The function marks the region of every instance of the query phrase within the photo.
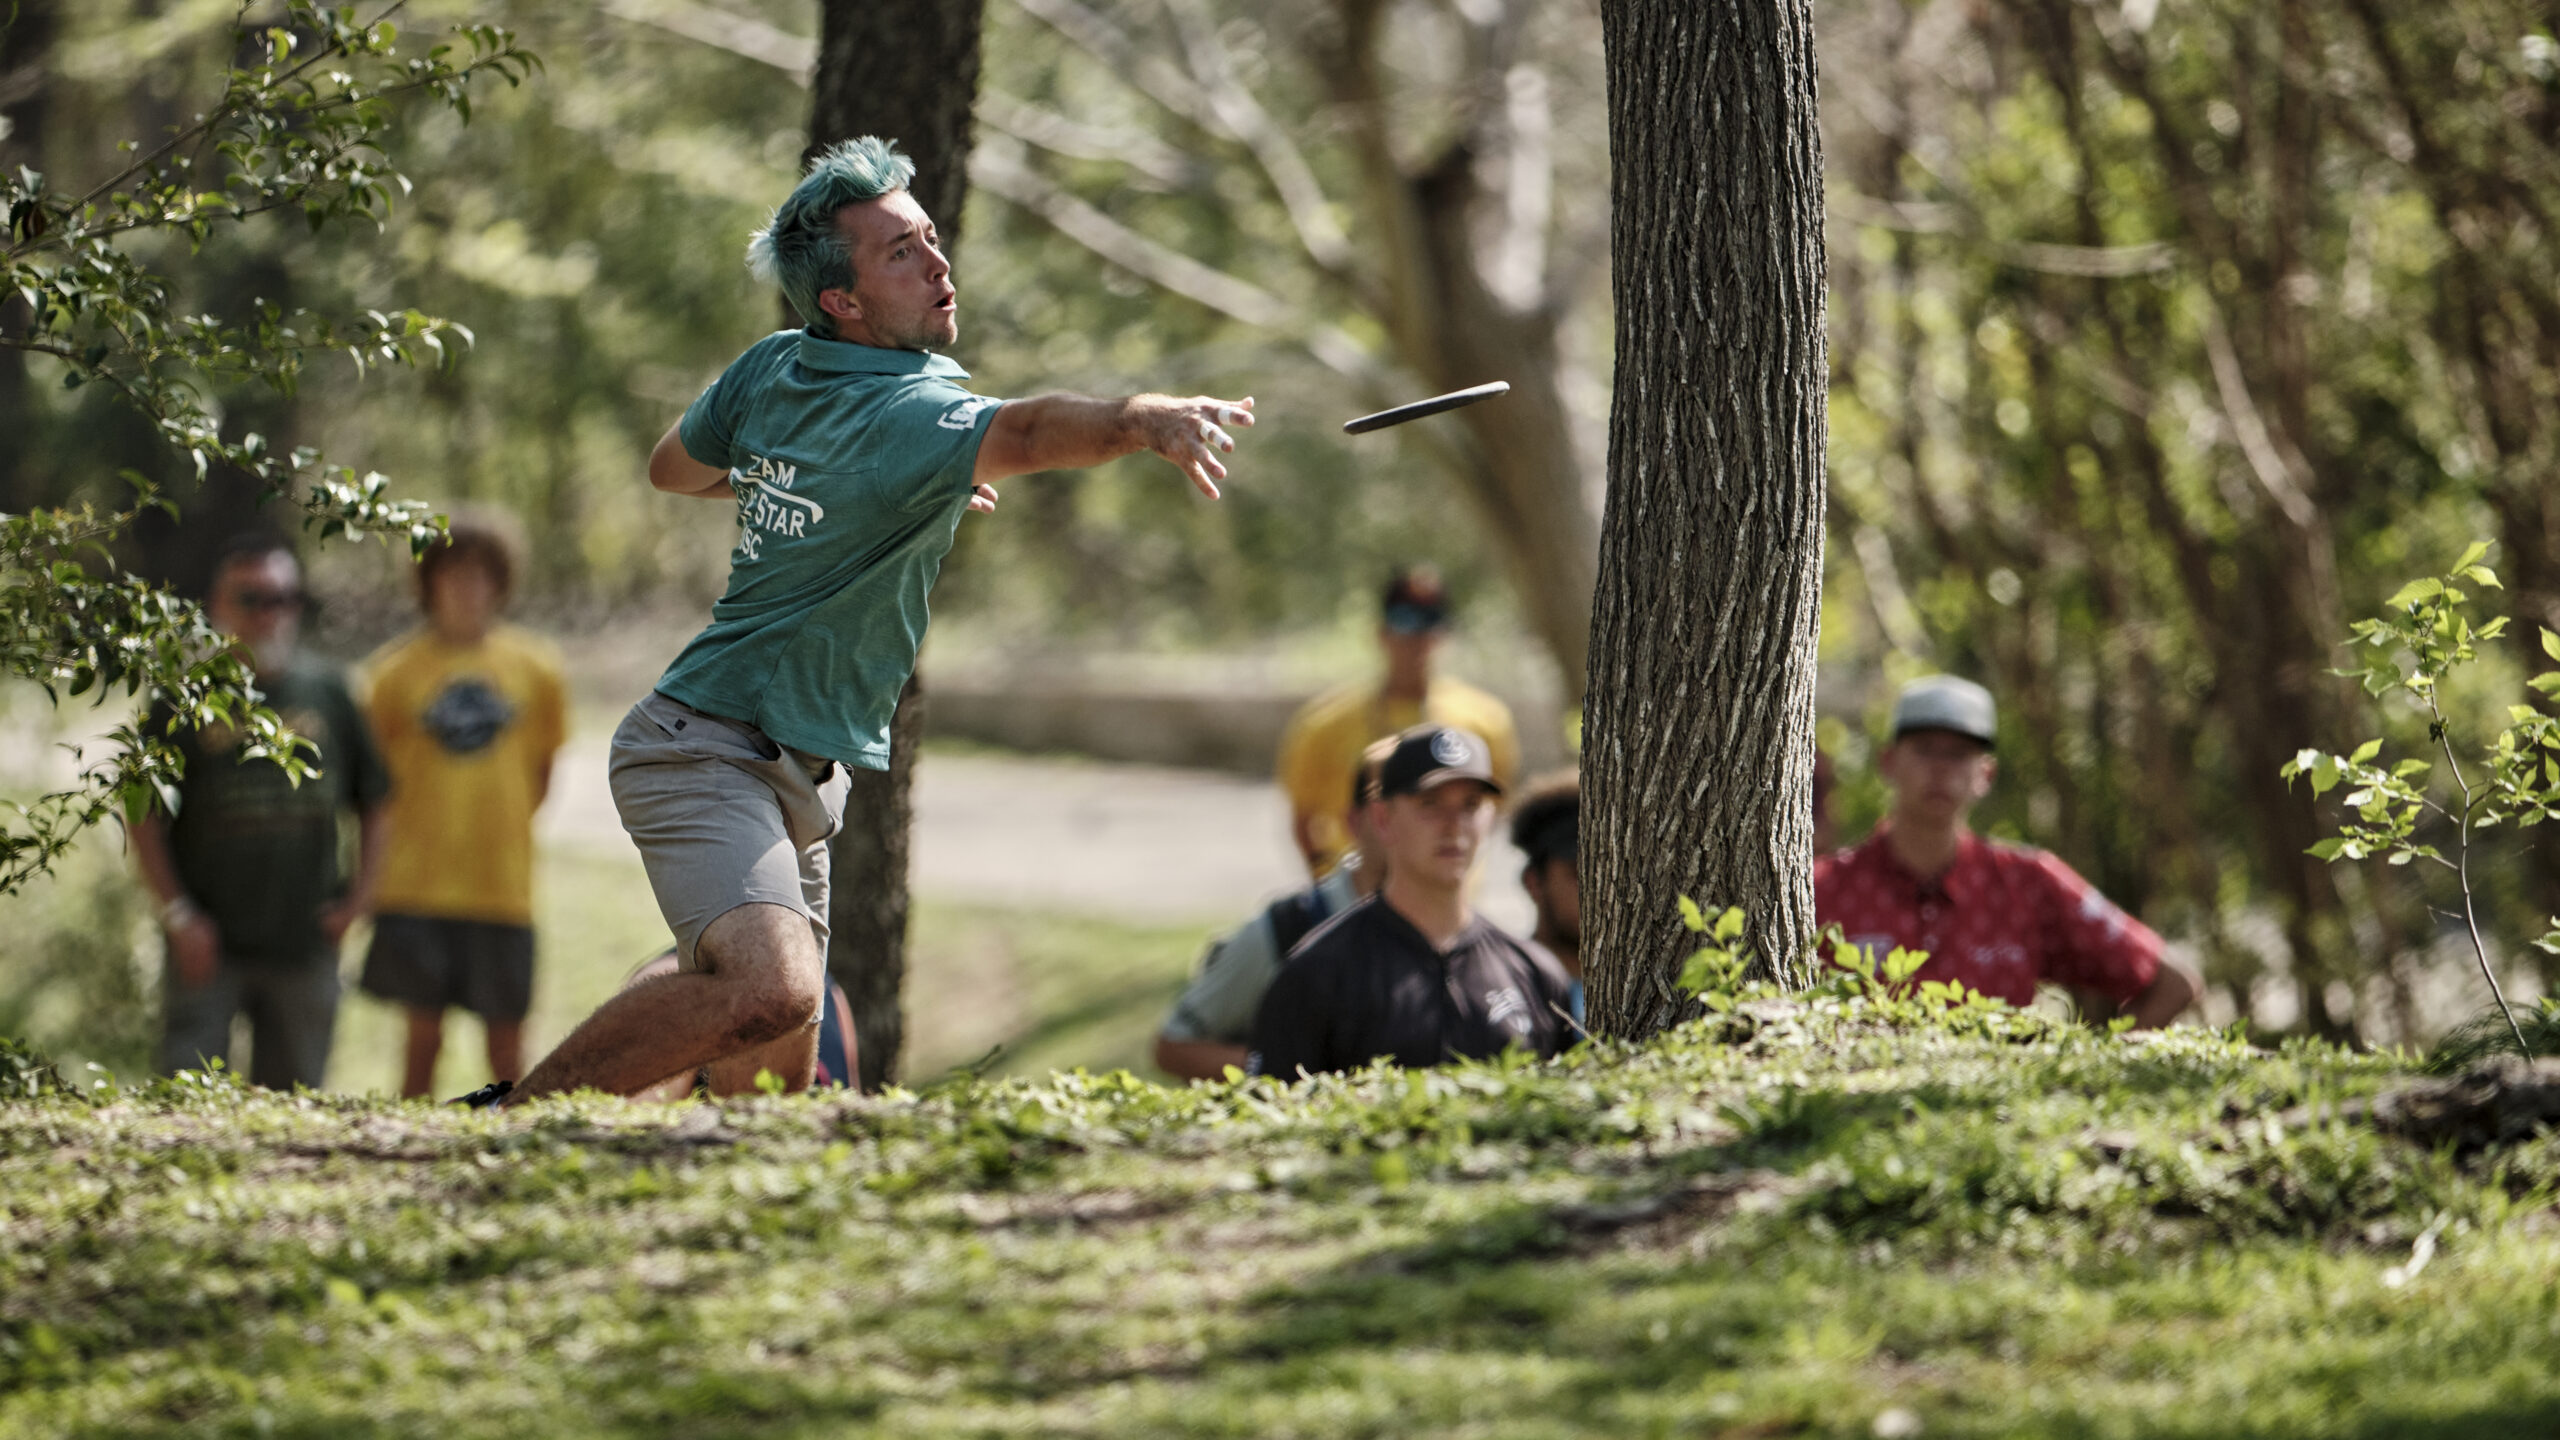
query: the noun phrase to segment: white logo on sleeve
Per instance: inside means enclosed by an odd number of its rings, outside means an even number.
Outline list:
[[[974,428],[977,416],[983,411],[1001,404],[1000,400],[988,397],[971,397],[954,405],[940,416],[938,424],[946,430],[963,431]]]
[[[1530,1010],[1526,1000],[1517,988],[1506,986],[1486,992],[1489,1022],[1504,1026],[1519,1035],[1526,1035],[1530,1029]]]

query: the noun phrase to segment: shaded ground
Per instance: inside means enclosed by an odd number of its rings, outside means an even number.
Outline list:
[[[2386,1060],[2303,1044],[2269,1055],[2196,1030],[2138,1044],[2048,1029],[1973,1040],[1814,1016],[1557,1063],[1175,1091],[1109,1077],[952,1086],[918,1099],[795,1098],[667,1107],[564,1101],[494,1117],[431,1107],[169,1087],[96,1110],[61,1101],[0,1103],[0,1435],[1292,1437],[1960,1436],[2423,1437],[2547,1434],[2560,1427],[2552,1138],[2465,1153],[2375,1133],[2351,1103],[2406,1079]]]

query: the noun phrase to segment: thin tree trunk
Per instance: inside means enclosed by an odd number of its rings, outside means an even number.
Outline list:
[[[830,846],[831,869],[829,971],[844,988],[853,1013],[858,1050],[856,1062],[862,1090],[874,1091],[895,1079],[904,1037],[902,998],[905,947],[910,916],[909,871],[914,757],[927,709],[920,681],[911,677],[896,706],[891,732],[891,768],[886,771],[850,769],[844,826]]]
[[[838,141],[867,134],[896,139],[917,164],[912,194],[936,223],[947,255],[957,246],[965,199],[983,16],[981,0],[823,0],[810,132],[810,154]],[[843,828],[831,845],[829,973],[845,988],[853,1010],[861,1087],[872,1091],[894,1079],[903,1042],[902,990],[909,909],[908,878],[912,775],[924,711],[921,682],[912,677],[896,706],[888,771],[852,770]]]
[[[1810,878],[1814,692],[1824,497],[1826,349],[1822,182],[1811,0],[1697,6],[1685,0],[1605,0],[1603,14],[1610,88],[1617,349],[1609,496],[1603,518],[1584,770],[1588,834],[1582,892],[1590,897],[1593,1028],[1638,1038],[1678,1019],[1688,1006],[1670,984],[1692,943],[1677,915],[1678,897],[1745,908],[1764,970],[1800,982],[1815,924]]]
[[[1383,329],[1394,358],[1432,392],[1506,379],[1513,389],[1502,402],[1460,411],[1449,424],[1464,442],[1433,447],[1429,458],[1474,506],[1507,562],[1526,620],[1557,664],[1562,700],[1568,709],[1582,698],[1586,683],[1597,536],[1584,459],[1575,446],[1560,333],[1566,311],[1553,275],[1541,274],[1534,297],[1503,293],[1485,274],[1484,210],[1505,197],[1487,192],[1481,160],[1506,144],[1500,106],[1481,105],[1433,157],[1417,165],[1406,156],[1384,50],[1386,9],[1380,0],[1343,0],[1336,6],[1340,47],[1331,54],[1330,80],[1359,170],[1360,219],[1379,273],[1354,287]],[[1513,38],[1492,39],[1479,84],[1499,88],[1512,63]]]
[[[42,172],[49,169],[45,152],[46,90],[59,21],[53,0],[19,0],[14,18],[0,9],[0,80],[0,166],[13,175],[21,166]],[[0,435],[11,436],[11,443],[0,447],[0,513],[23,513],[50,498],[38,472],[44,447],[32,442],[39,423],[23,351],[0,347]],[[24,300],[13,294],[0,298],[0,334],[25,333],[30,313]]]

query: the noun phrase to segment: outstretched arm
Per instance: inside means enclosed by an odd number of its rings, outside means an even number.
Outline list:
[[[1144,450],[1158,454],[1181,470],[1204,495],[1218,497],[1217,483],[1229,473],[1217,456],[1235,449],[1228,428],[1253,425],[1253,400],[1226,401],[1208,397],[1137,396],[1113,399],[1057,394],[1005,402],[996,413],[978,450],[974,479],[982,485],[1007,476],[1041,470],[1085,468]]]

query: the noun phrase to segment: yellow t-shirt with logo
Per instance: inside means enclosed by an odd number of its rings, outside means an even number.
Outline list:
[[[389,836],[376,903],[379,912],[522,925],[532,924],[533,821],[550,760],[565,737],[566,705],[560,660],[550,644],[513,627],[499,626],[475,646],[452,646],[425,629],[390,643],[368,662],[366,709],[393,779]]]
[[[1345,819],[1353,777],[1364,749],[1371,743],[1426,721],[1468,730],[1487,742],[1495,775],[1507,789],[1517,783],[1521,752],[1511,712],[1501,701],[1482,690],[1455,679],[1434,678],[1422,703],[1387,699],[1377,684],[1343,686],[1315,697],[1293,715],[1280,744],[1276,773],[1294,812],[1311,817],[1311,838],[1321,851],[1310,868],[1315,876],[1329,872],[1352,846]]]

